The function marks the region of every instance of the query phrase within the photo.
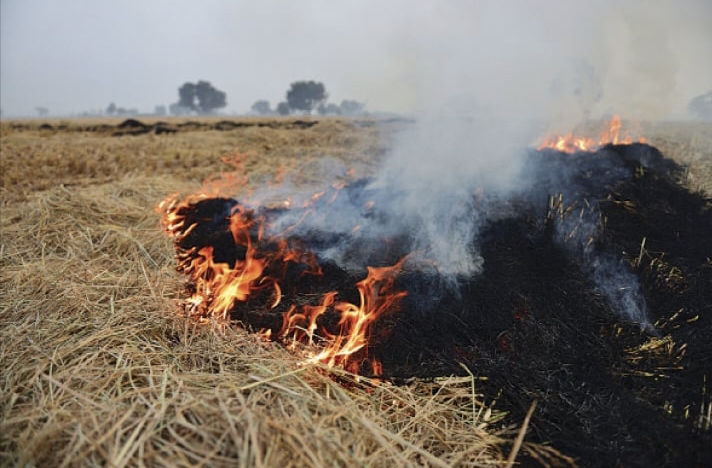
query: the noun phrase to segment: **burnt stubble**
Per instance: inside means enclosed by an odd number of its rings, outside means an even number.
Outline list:
[[[444,278],[434,269],[407,262],[395,285],[408,293],[399,310],[377,322],[368,354],[382,360],[384,377],[396,383],[415,378],[427,379],[454,374],[466,375],[463,365],[480,378],[479,389],[489,396],[499,395],[496,405],[509,411],[513,422],[522,420],[533,399],[540,402],[531,425],[536,442],[546,442],[579,460],[582,466],[703,466],[712,463],[712,435],[701,427],[706,402],[703,388],[712,368],[712,347],[708,339],[712,324],[712,212],[710,199],[700,193],[691,193],[679,183],[684,170],[648,144],[608,145],[593,153],[566,154],[551,150],[530,151],[527,165],[540,182],[538,199],[525,192],[497,202],[502,214],[486,223],[473,241],[484,261],[484,272],[471,278]],[[322,258],[323,275],[309,275],[296,264],[282,270],[284,298],[280,306],[269,310],[260,296],[236,307],[231,316],[248,328],[280,330],[281,316],[290,304],[307,305],[328,291],[338,291],[342,300],[357,301],[354,285],[364,274]],[[227,198],[194,205],[196,229],[179,247],[183,249],[212,242],[217,258],[232,259],[236,254],[221,219],[236,203]],[[606,293],[601,272],[586,264],[603,258],[635,280],[646,322],[629,320],[619,309],[619,292]],[[373,246],[361,239],[351,244],[349,256],[364,252],[369,265],[388,265],[407,255],[408,231]],[[287,240],[305,248],[320,251],[343,239],[313,231]],[[573,232],[582,225],[566,221],[578,217],[598,224],[594,231]],[[359,191],[369,184],[362,180],[343,189],[360,204]],[[337,332],[335,315],[326,314],[319,323],[332,332]],[[558,207],[546,202],[560,193]],[[268,218],[274,214],[267,210],[259,214]]]

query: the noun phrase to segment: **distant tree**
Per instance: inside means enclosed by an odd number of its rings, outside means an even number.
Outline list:
[[[318,114],[323,115],[339,115],[342,113],[340,107],[332,103],[327,104],[321,103],[317,108]]]
[[[154,111],[154,115],[159,116],[165,116],[167,113],[166,106],[162,105],[156,105]]]
[[[280,102],[277,106],[276,110],[279,115],[285,116],[290,114],[291,110],[290,105],[286,102]]]
[[[252,105],[251,110],[255,113],[259,115],[269,115],[273,113],[269,101],[265,100],[258,100]]]
[[[197,84],[186,82],[178,89],[179,96],[179,100],[175,109],[183,113],[184,110],[206,114],[214,113],[217,109],[227,106],[226,93],[215,88],[208,82],[200,80]]]
[[[115,114],[117,108],[114,102],[112,102],[107,106],[106,113],[106,114],[111,115]]]
[[[688,106],[688,112],[693,116],[700,119],[707,120],[712,120],[712,90],[707,93],[696,97],[691,100]]]
[[[40,117],[44,117],[48,115],[49,111],[46,107],[36,107],[36,110],[37,112]]]
[[[313,109],[326,102],[328,95],[323,84],[312,81],[299,81],[291,84],[291,87],[288,91],[286,96],[287,102],[290,108],[296,110],[300,110],[310,114]]]
[[[205,114],[213,113],[214,111],[227,105],[226,98],[226,93],[215,88],[208,81],[199,81],[196,86],[196,95],[198,102],[198,109],[200,113]]]
[[[186,82],[178,90],[179,96],[179,100],[177,105],[183,108],[188,109],[191,111],[195,111],[196,109],[195,99],[196,93],[196,85],[192,83]]]
[[[365,104],[354,100],[342,100],[342,101],[339,107],[342,115],[359,115],[364,113]]]
[[[190,108],[183,106],[178,103],[174,103],[169,105],[169,111],[171,115],[178,116],[182,116],[190,114],[193,111]]]

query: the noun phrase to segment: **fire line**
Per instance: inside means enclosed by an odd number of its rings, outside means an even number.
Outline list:
[[[621,136],[620,133],[622,124],[619,115],[614,115],[609,123],[600,134],[598,140],[591,138],[579,136],[569,133],[563,136],[550,136],[536,148],[543,149],[547,148],[556,150],[567,153],[584,152],[592,152],[608,144],[630,144],[634,142],[630,135],[626,133]],[[645,143],[646,139],[642,137],[638,139],[638,143]]]

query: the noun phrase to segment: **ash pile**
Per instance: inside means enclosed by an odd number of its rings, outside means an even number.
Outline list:
[[[469,186],[469,198],[438,206],[449,213],[424,238],[419,218],[392,208],[410,195],[376,180],[360,180],[326,193],[307,206],[245,206],[232,198],[203,198],[173,209],[186,230],[175,237],[179,269],[195,279],[196,261],[210,251],[213,262],[231,267],[247,261],[261,261],[260,276],[270,280],[256,285],[248,296],[221,309],[226,318],[275,338],[284,339],[285,316],[300,307],[323,307],[325,312],[313,318],[312,329],[329,336],[339,334],[339,315],[330,308],[338,300],[358,305],[364,291],[353,286],[365,277],[366,267],[398,266],[387,293],[399,295],[375,321],[352,370],[368,375],[376,371],[362,362],[377,359],[381,376],[396,383],[463,373],[465,367],[478,378],[478,390],[497,398],[495,406],[508,411],[512,422],[522,420],[533,399],[539,402],[529,435],[591,466],[702,466],[712,463],[712,431],[709,417],[712,315],[712,203],[705,195],[688,191],[679,183],[685,171],[648,144],[606,145],[595,152],[564,153],[551,149],[531,150],[523,158],[523,169],[537,184],[502,196]],[[438,229],[458,231],[457,242],[434,244]],[[233,220],[237,211],[248,234],[236,235]],[[205,315],[212,308],[207,298],[191,312]],[[196,282],[188,280],[188,294],[196,293]],[[438,213],[425,212],[422,216],[438,219]],[[339,292],[327,302],[322,299],[332,292]]]

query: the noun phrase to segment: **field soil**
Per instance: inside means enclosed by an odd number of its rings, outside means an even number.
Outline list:
[[[400,133],[414,123],[404,119],[185,119],[3,121],[0,125],[0,287],[0,466],[506,466],[512,461],[525,466],[707,466],[712,464],[712,347],[708,340],[712,327],[712,127],[694,122],[642,123],[641,133],[666,159],[656,170],[634,171],[635,177],[600,198],[607,224],[601,241],[632,266],[650,306],[652,329],[643,330],[612,315],[581,269],[552,245],[545,230],[532,237],[529,218],[516,218],[491,226],[482,250],[490,272],[468,288],[464,296],[478,316],[463,327],[454,302],[439,302],[438,310],[450,312],[450,319],[404,318],[396,322],[392,341],[381,346],[385,376],[377,380],[318,365],[303,365],[301,356],[248,331],[249,327],[197,322],[181,315],[187,282],[175,271],[174,246],[160,228],[158,204],[172,194],[198,192],[206,181],[231,172],[239,159],[242,193],[285,179],[296,187],[323,187],[317,176],[326,163],[350,167],[347,184],[372,176]]]

